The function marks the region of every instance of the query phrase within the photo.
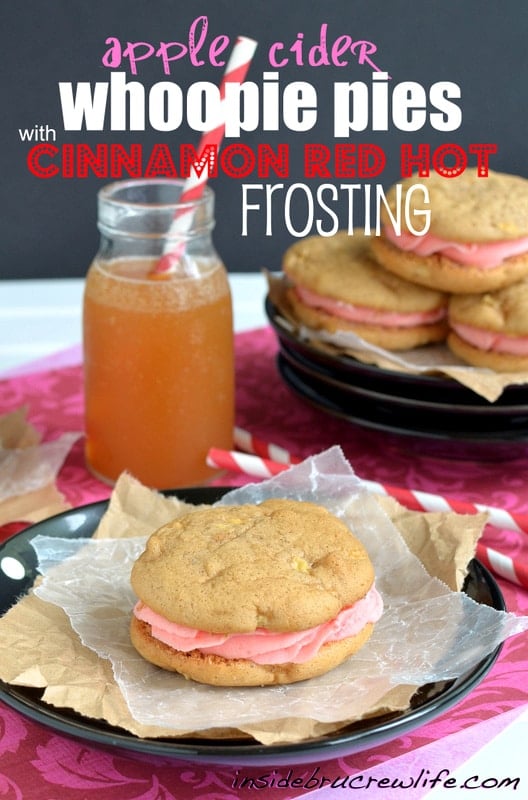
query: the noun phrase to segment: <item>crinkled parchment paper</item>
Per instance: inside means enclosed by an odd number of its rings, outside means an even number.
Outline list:
[[[55,480],[58,472],[71,447],[79,437],[81,433],[66,433],[53,441],[42,443],[38,432],[26,419],[27,410],[25,407],[0,416],[0,525],[13,521],[36,522],[64,510],[70,508],[56,487]]]
[[[287,332],[293,333],[301,339],[334,354],[349,355],[364,363],[373,364],[381,368],[415,374],[429,374],[446,376],[465,386],[492,403],[499,398],[506,387],[511,385],[528,384],[528,372],[499,373],[489,369],[472,367],[465,364],[443,344],[429,345],[404,351],[392,352],[371,344],[353,333],[344,331],[334,333],[322,330],[314,330],[297,321],[286,296],[287,279],[279,275],[267,273],[269,296],[280,313],[281,323]]]
[[[145,546],[145,535],[121,539],[59,540],[43,537],[34,542],[44,579],[27,601],[40,603],[42,608],[63,609],[83,644],[76,641],[75,661],[70,652],[62,657],[58,683],[70,689],[51,692],[52,703],[60,699],[83,713],[104,718],[139,735],[182,735],[240,730],[265,743],[300,741],[387,709],[405,708],[414,690],[423,684],[457,677],[476,664],[507,637],[528,629],[528,618],[520,618],[478,604],[430,574],[409,547],[381,505],[357,477],[337,446],[270,480],[236,489],[221,499],[221,504],[259,502],[269,497],[287,497],[321,503],[343,519],[366,546],[373,561],[386,609],[366,647],[345,663],[323,676],[290,686],[236,689],[203,686],[153,667],[138,656],[129,641],[128,624],[135,599],[128,582],[132,563]],[[428,568],[458,586],[485,521],[485,516],[431,515],[433,519],[389,505],[412,546],[427,556]],[[49,683],[40,666],[44,649],[49,670],[55,645],[53,629],[44,634],[43,619],[36,653],[32,660],[24,650],[25,635],[17,609],[27,602],[23,600],[0,621],[0,634],[10,667],[1,666],[2,678],[18,683],[33,680]],[[129,720],[113,686],[107,691],[100,667],[90,672],[79,653],[86,650],[91,664],[111,664],[115,681],[128,706]],[[439,546],[424,541],[424,530],[433,532]],[[167,499],[149,492],[153,506]],[[61,633],[60,644],[64,648],[65,627],[54,619]],[[76,703],[76,688],[83,702]]]

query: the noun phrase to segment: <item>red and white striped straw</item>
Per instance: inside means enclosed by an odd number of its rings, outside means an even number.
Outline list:
[[[364,479],[363,483],[375,494],[387,494],[398,500],[401,504],[410,509],[432,512],[447,512],[452,511],[462,514],[472,514],[483,512],[488,514],[488,524],[498,528],[519,532],[528,533],[528,513],[513,512],[479,503],[473,503],[445,497],[436,494],[386,485]]]
[[[454,511],[458,513],[473,513],[484,512],[488,514],[488,523],[495,527],[519,532],[528,533],[528,513],[510,512],[499,508],[477,503],[472,503],[418,490],[412,490],[362,479],[364,484],[375,494],[389,495],[398,500],[401,504],[410,509],[434,512]],[[299,463],[301,459],[290,454],[283,448],[265,442],[236,427],[234,436],[235,445],[264,459],[266,463],[266,469],[270,471],[277,467]],[[249,472],[252,468],[260,472],[261,467],[245,461],[248,473],[257,476],[256,472]],[[273,455],[277,452],[282,453],[279,459]],[[241,471],[234,463],[235,471]],[[275,466],[269,462],[276,462]]]
[[[472,514],[480,512],[487,512],[489,524],[506,530],[528,533],[528,515],[515,513],[482,504],[477,504],[445,498],[439,495],[387,485],[376,482],[362,480],[363,484],[373,493],[393,497],[408,509],[430,512],[450,512]],[[249,449],[258,449],[262,455],[244,452],[222,450],[217,448],[210,448],[207,458],[208,465],[214,468],[227,470],[260,478],[270,478],[283,472],[301,460],[292,456],[283,448],[278,449],[282,462],[265,456],[276,452],[276,445],[269,445],[241,429],[235,429],[235,445]],[[495,574],[528,589],[528,567],[506,555],[479,542],[477,546],[477,557]]]
[[[289,451],[281,446],[263,441],[248,431],[239,427],[234,427],[234,443],[236,447],[248,453],[257,455],[264,459],[268,459],[277,463],[289,465],[301,462],[302,459],[291,455]]]
[[[476,554],[478,558],[490,571],[503,578],[518,585],[528,588],[528,566],[517,559],[513,559],[505,554],[487,546],[481,542],[478,541]]]
[[[281,473],[290,468],[289,464],[281,464],[270,459],[251,454],[234,451],[223,450],[218,448],[210,448],[206,457],[207,465],[215,469],[221,469],[243,474],[254,477],[263,478],[269,478]]]
[[[199,143],[199,151],[203,151],[207,146],[216,145],[219,149],[225,133],[225,117],[224,106],[226,83],[242,83],[248,71],[258,43],[249,37],[239,36],[236,41],[225,69],[219,89],[222,111],[222,121],[212,130],[204,132]],[[155,266],[153,273],[160,274],[171,272],[182,255],[183,244],[176,248],[169,243],[173,237],[188,230],[192,220],[192,210],[180,209],[176,214],[168,233],[166,248],[164,253]],[[180,206],[191,203],[202,196],[208,177],[208,173],[205,168],[199,175],[196,171],[191,173],[185,182],[179,201]]]

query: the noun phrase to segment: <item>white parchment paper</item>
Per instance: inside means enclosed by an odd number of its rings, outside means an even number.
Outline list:
[[[223,505],[259,502],[273,496],[318,502],[343,519],[367,548],[375,567],[377,586],[384,600],[384,613],[367,645],[347,662],[323,676],[289,686],[237,689],[203,686],[148,664],[136,653],[129,640],[129,620],[135,599],[129,580],[132,564],[144,548],[146,537],[112,540],[66,540],[39,536],[34,542],[44,580],[35,591],[39,598],[63,607],[83,643],[111,662],[116,680],[135,719],[144,725],[160,725],[173,731],[204,730],[217,727],[243,728],[287,717],[307,718],[325,723],[362,718],[393,686],[404,684],[421,685],[462,675],[508,637],[528,630],[528,620],[475,603],[463,593],[453,592],[437,578],[430,577],[418,559],[409,550],[394,525],[355,474],[338,447],[334,447],[271,479],[232,491],[219,502]]]
[[[55,440],[19,449],[3,448],[0,442],[0,502],[10,498],[38,490],[48,485],[54,481],[65,459],[74,443],[80,438],[81,433],[65,433]]]

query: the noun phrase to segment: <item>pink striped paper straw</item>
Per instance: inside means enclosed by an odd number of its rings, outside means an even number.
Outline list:
[[[459,513],[473,513],[490,510],[495,513],[495,519],[506,519],[511,517],[508,512],[479,504],[473,504],[454,500],[449,501],[441,496],[383,485],[379,483],[362,480],[363,484],[375,494],[395,497],[402,505],[412,510],[427,511],[455,511]],[[207,456],[207,464],[212,468],[223,469],[260,478],[269,478],[284,472],[299,461],[282,463],[254,454],[211,448]],[[477,555],[484,564],[497,575],[528,589],[528,568],[508,556],[481,543],[477,544]],[[498,526],[504,529],[528,532],[522,528],[502,524]],[[243,441],[247,447],[250,441],[245,437],[239,437],[237,441]],[[526,515],[516,515],[517,520],[520,516],[526,519]],[[491,522],[491,515],[489,515],[489,524],[497,524]],[[260,448],[265,444],[260,440]]]
[[[247,37],[239,36],[236,41],[229,59],[219,88],[222,105],[225,98],[226,83],[242,83],[249,69],[258,42]],[[182,254],[183,245],[175,248],[169,244],[171,237],[188,229],[192,221],[192,211],[184,210],[176,214],[168,234],[166,250],[155,266],[153,274],[162,274],[172,271]],[[191,203],[200,198],[203,193],[208,177],[207,169],[203,169],[199,176],[195,171],[190,174],[184,185],[179,204]],[[224,120],[213,129],[204,133],[199,143],[199,151],[203,151],[207,146],[215,145],[219,148],[223,139],[225,130]]]
[[[483,512],[488,514],[488,524],[495,527],[528,534],[528,513],[513,512],[479,503],[473,503],[445,497],[436,494],[386,485],[367,480],[362,481],[373,493],[390,495],[408,508],[418,510],[432,512],[447,512],[452,511],[462,514],[472,514]]]
[[[460,513],[473,513],[484,512],[488,514],[488,523],[495,527],[524,533],[528,533],[528,513],[513,512],[479,503],[472,503],[418,490],[412,490],[362,479],[364,484],[375,494],[384,494],[392,496],[409,509],[434,512],[453,511]],[[288,465],[299,463],[300,459],[290,454],[284,449],[253,436],[242,428],[236,428],[235,433],[235,442],[236,446],[265,459]],[[281,457],[277,459],[272,454],[281,450]],[[268,463],[267,468],[272,469]]]
[[[292,456],[290,452],[281,446],[263,441],[248,431],[239,427],[234,427],[234,443],[236,447],[248,453],[257,455],[261,457],[278,463],[288,465],[298,463],[303,459]]]
[[[491,571],[497,575],[515,584],[528,588],[528,566],[525,564],[479,542],[477,546],[476,554],[479,560]]]
[[[288,469],[290,465],[278,463],[272,460],[251,454],[234,451],[229,451],[216,448],[210,448],[206,458],[207,465],[215,469],[221,469],[261,478],[270,478]]]

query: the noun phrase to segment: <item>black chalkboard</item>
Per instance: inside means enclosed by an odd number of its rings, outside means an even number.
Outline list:
[[[528,176],[526,152],[528,61],[528,9],[525,0],[329,0],[248,2],[221,0],[180,3],[169,0],[51,0],[1,4],[2,56],[2,149],[0,278],[83,276],[97,246],[96,192],[109,178],[104,174],[81,177],[66,159],[83,145],[90,148],[140,145],[144,162],[160,144],[179,156],[181,144],[198,145],[200,137],[183,109],[183,123],[174,128],[176,91],[159,83],[177,83],[185,104],[190,87],[201,81],[219,85],[223,69],[217,65],[239,33],[259,42],[247,79],[255,84],[259,102],[248,105],[253,128],[224,139],[224,147],[243,144],[247,159],[265,145],[277,154],[281,145],[289,159],[281,174],[234,176],[223,171],[209,181],[217,198],[216,245],[231,272],[279,268],[282,251],[299,236],[317,232],[317,218],[324,233],[335,223],[346,226],[354,197],[354,223],[364,226],[369,185],[387,187],[401,177],[401,148],[427,146],[430,158],[440,158],[448,145],[448,159],[465,158],[470,166],[477,162],[471,145],[490,145],[487,158],[491,169]],[[81,85],[107,84],[117,91],[119,82],[140,84],[146,98],[144,130],[112,130],[108,113],[101,130],[65,130],[59,83],[72,93]],[[249,163],[231,149],[231,169]],[[164,130],[164,110],[158,102],[165,102],[173,130]],[[38,176],[52,165],[60,165],[56,176]],[[363,84],[355,90],[335,89],[336,85]],[[130,55],[151,55],[134,63],[126,54]],[[251,208],[243,213],[243,191]],[[358,174],[361,153],[367,166]],[[149,99],[157,104],[149,118]],[[159,44],[178,43],[167,49]]]

